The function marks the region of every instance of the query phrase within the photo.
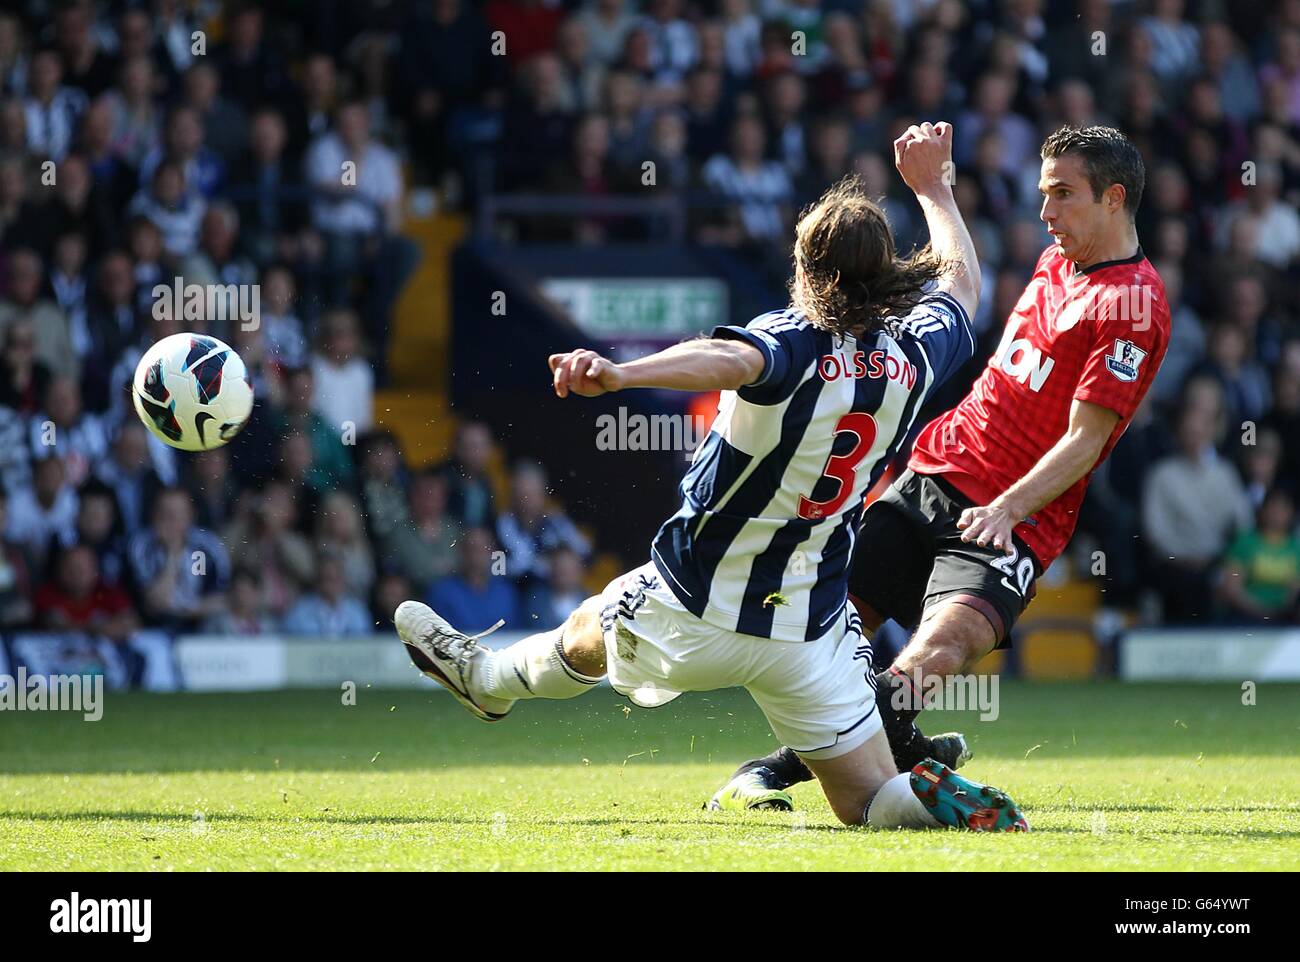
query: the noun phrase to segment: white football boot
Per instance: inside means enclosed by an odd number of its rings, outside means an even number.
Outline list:
[[[423,674],[447,688],[473,714],[485,721],[496,721],[504,718],[516,702],[483,694],[474,688],[474,670],[486,653],[477,640],[502,626],[503,620],[478,635],[470,636],[458,631],[428,606],[422,603],[407,600],[397,608],[394,617],[397,632],[412,661]]]

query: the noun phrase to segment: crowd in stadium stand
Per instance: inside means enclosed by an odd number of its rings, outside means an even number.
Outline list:
[[[883,199],[901,248],[924,242],[924,224],[892,169],[891,140],[912,121],[948,119],[956,127],[957,195],[981,254],[985,291],[976,321],[988,356],[1047,239],[1037,215],[1038,142],[1059,123],[1115,123],[1141,146],[1149,176],[1137,228],[1169,291],[1174,340],[1149,400],[1091,488],[1076,553],[1105,552],[1109,604],[1179,620],[1279,621],[1296,616],[1300,574],[1295,488],[1300,460],[1300,1],[786,0],[429,0],[335,3],[31,2],[0,12],[0,626],[89,629],[120,639],[139,625],[230,633],[362,633],[386,624],[398,600],[424,596],[454,622],[481,627],[499,612],[513,628],[556,623],[580,596],[591,545],[550,499],[542,465],[515,466],[509,504],[497,504],[486,465],[510,441],[467,419],[448,464],[412,471],[396,439],[373,425],[394,304],[420,253],[397,229],[410,186],[435,188],[445,206],[473,210],[489,191],[575,197],[572,215],[515,220],[516,235],[584,243],[651,236],[655,222],[583,211],[582,198],[677,196],[688,209],[689,242],[725,246],[782,287],[797,210],[851,171]],[[260,402],[248,429],[228,448],[182,457],[154,440],[136,420],[124,389],[144,348],[185,324],[158,307],[153,288],[178,276],[199,284],[259,284],[261,324],[208,325],[249,363]],[[350,158],[367,174],[341,191],[337,171]],[[194,30],[210,35],[205,54],[193,54]]]

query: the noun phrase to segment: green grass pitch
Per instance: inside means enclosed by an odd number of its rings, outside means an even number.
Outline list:
[[[798,813],[709,814],[700,807],[737,762],[775,746],[761,715],[742,691],[687,695],[654,712],[633,709],[607,689],[568,703],[523,703],[501,724],[478,723],[441,691],[359,690],[351,708],[332,690],[232,695],[108,694],[103,720],[90,724],[69,713],[0,713],[0,870],[383,870],[406,869],[886,870],[1057,869],[1279,870],[1300,866],[1300,686],[1261,685],[1250,707],[1236,685],[1007,684],[1001,686],[1001,718],[979,723],[972,714],[930,713],[923,720],[930,731],[962,727],[977,753],[967,772],[1009,790],[1026,811],[1035,831],[1027,836],[881,832],[839,828],[814,784],[797,787]]]

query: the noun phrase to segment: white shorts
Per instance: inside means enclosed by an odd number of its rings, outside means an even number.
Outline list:
[[[686,691],[706,691],[732,687],[746,688],[765,715],[776,737],[800,754],[815,759],[833,758],[851,750],[882,729],[876,706],[870,644],[861,632],[859,619],[850,605],[821,639],[811,642],[782,642],[741,634],[708,624],[687,611],[667,587],[652,562],[612,581],[603,593],[602,619],[610,684],[639,707],[659,707]]]

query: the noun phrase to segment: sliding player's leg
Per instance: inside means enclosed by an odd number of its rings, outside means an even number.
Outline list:
[[[868,634],[873,633],[887,618],[909,627],[921,620],[923,600],[936,561],[929,531],[896,485],[866,511],[860,527],[849,580],[850,597]],[[916,750],[921,749],[921,757],[934,757],[955,769],[970,757],[964,737],[955,732],[924,739],[911,718],[900,720],[894,714],[889,677],[883,673],[876,678],[882,695],[877,699],[881,720],[896,758],[897,771],[910,772]],[[735,800],[757,800],[814,777],[797,753],[787,746],[742,764],[719,794]]]
[[[946,827],[978,831],[1029,831],[1029,824],[1010,797],[994,787],[971,781],[932,759],[921,762],[911,773],[895,773],[893,756],[882,730],[849,753],[829,759],[808,758],[804,759],[818,779],[835,815],[846,825],[864,825],[884,829],[925,829]]]
[[[427,676],[448,688],[467,709],[483,720],[494,721],[505,717],[517,700],[531,698],[568,699],[590,690],[605,675],[605,655],[600,616],[601,598],[589,598],[556,629],[531,635],[499,651],[491,651],[478,644],[478,636],[469,636],[451,626],[427,605],[409,600],[400,605],[394,617],[398,633],[415,665]]]
[[[902,779],[906,786],[906,778],[895,771],[884,730],[877,730],[871,737],[846,753],[828,758],[801,756],[804,762],[818,780],[832,811],[843,824],[852,826],[867,824],[870,804],[891,780]],[[890,824],[878,824],[877,827],[904,827],[915,828],[938,827],[940,823],[933,819],[919,800],[912,796],[914,804],[892,803],[887,807]],[[885,793],[891,799],[894,793],[891,789]]]
[[[746,685],[778,739],[797,748],[800,757],[818,779],[833,811],[843,824],[893,828],[929,828],[946,826],[985,831],[1023,830],[1028,827],[1009,798],[997,790],[965,779],[943,765],[930,759],[910,773],[898,773],[880,719],[870,672],[871,648],[862,635],[856,616],[845,615],[842,634],[792,646],[767,641],[759,651],[755,672]],[[715,799],[714,809],[745,807]]]

